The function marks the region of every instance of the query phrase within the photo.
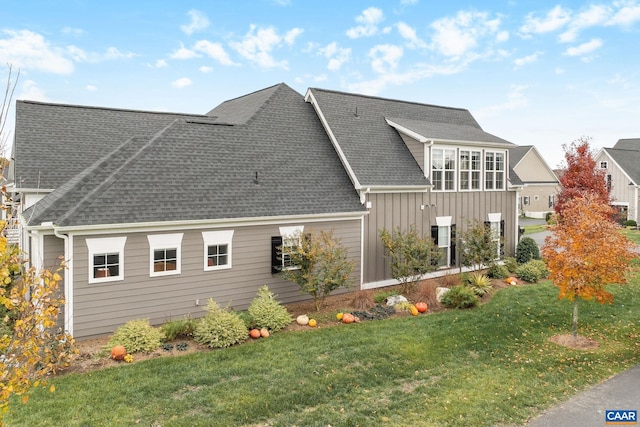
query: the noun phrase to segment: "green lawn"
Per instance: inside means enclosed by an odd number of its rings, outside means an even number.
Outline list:
[[[627,368],[640,363],[640,275],[636,274],[629,285],[610,287],[615,294],[615,304],[603,306],[590,302],[580,303],[579,332],[602,343],[598,350],[580,351],[560,347],[548,341],[552,335],[570,332],[572,303],[557,300],[557,291],[550,283],[508,288],[497,293],[489,304],[469,311],[451,311],[289,333],[275,333],[272,337],[229,348],[170,358],[158,358],[81,375],[72,374],[51,380],[57,391],[35,390],[27,406],[14,401],[5,421],[7,426],[294,426],[402,426],[409,425],[436,426],[523,425],[530,417]]]

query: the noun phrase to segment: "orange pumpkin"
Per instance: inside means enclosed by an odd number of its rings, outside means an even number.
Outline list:
[[[261,337],[261,333],[259,329],[254,329],[256,328],[252,329],[251,329],[249,333],[250,337],[256,339]]]
[[[270,336],[270,333],[268,329],[266,328],[261,328],[260,331],[260,336],[265,338]]]
[[[127,353],[125,347],[121,345],[115,345],[111,350],[110,357],[114,360],[120,361],[123,360]]]
[[[424,302],[417,302],[415,305],[415,306],[419,313],[423,313],[427,311],[428,309],[428,305]]]
[[[354,323],[355,322],[355,318],[353,314],[349,313],[344,313],[342,317],[342,322],[346,324]]]
[[[514,277],[509,277],[506,279],[506,283],[512,285],[516,284],[517,283],[517,279]]]

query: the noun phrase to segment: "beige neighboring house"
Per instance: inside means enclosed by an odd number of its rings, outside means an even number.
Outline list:
[[[518,209],[521,215],[531,218],[544,218],[548,212],[553,212],[556,197],[560,189],[559,179],[553,171],[547,164],[534,146],[518,146],[510,149],[510,165],[513,170],[523,182],[523,187],[519,194],[518,205]]]
[[[638,209],[640,202],[640,138],[633,139],[621,139],[611,148],[604,148],[599,151],[595,157],[596,167],[605,171],[606,175],[606,181],[609,188],[613,200],[612,204],[620,213],[620,220],[639,220]]]

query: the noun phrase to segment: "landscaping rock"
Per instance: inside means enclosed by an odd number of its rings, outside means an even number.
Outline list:
[[[437,287],[436,290],[436,298],[438,302],[441,302],[441,298],[450,290],[450,288],[444,287]]]
[[[399,303],[404,302],[408,302],[407,298],[401,295],[395,295],[387,298],[386,306],[394,306]]]

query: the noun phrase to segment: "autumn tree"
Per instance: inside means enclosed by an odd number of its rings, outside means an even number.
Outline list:
[[[559,178],[561,189],[557,196],[556,204],[554,208],[559,217],[562,217],[566,205],[571,199],[591,193],[603,204],[610,204],[610,199],[609,188],[607,187],[605,171],[596,167],[596,163],[590,147],[590,138],[583,137],[572,142],[569,146],[563,145],[565,153],[566,169]]]
[[[542,253],[550,271],[550,278],[559,289],[559,298],[573,301],[573,336],[577,338],[578,306],[578,299],[590,300],[594,299],[601,304],[613,302],[613,295],[605,289],[608,284],[626,284],[626,274],[629,269],[629,262],[635,255],[633,250],[634,246],[619,230],[620,226],[612,220],[613,209],[596,194],[590,193],[569,199],[564,207],[561,219],[546,239],[542,249]]]
[[[391,234],[386,228],[379,231],[380,237],[385,250],[386,256],[389,261],[392,277],[400,282],[402,292],[408,293],[412,291],[422,275],[436,270],[443,255],[440,249],[430,236],[426,237],[421,237],[414,226],[410,226],[408,230],[404,231],[397,227]]]
[[[350,286],[350,276],[355,267],[354,262],[348,259],[348,253],[338,238],[333,237],[333,230],[317,232],[313,230],[306,234],[300,232],[286,238],[287,242],[280,247],[281,256],[285,258],[284,266],[281,270],[282,276],[285,280],[293,281],[299,285],[302,292],[312,296],[316,310],[321,309],[325,298],[337,289]]]

